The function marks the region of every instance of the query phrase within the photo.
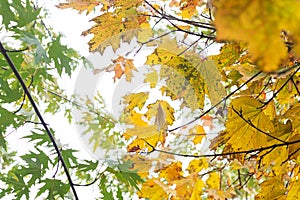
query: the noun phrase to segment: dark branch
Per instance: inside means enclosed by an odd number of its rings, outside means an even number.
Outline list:
[[[27,87],[24,81],[20,75],[20,74],[15,66],[4,48],[2,44],[2,42],[0,42],[0,51],[3,55],[8,63],[22,87],[29,100],[32,105],[34,110],[42,124],[50,139],[54,147],[60,161],[61,161],[63,168],[65,172],[71,188],[73,192],[74,196],[76,200],[79,200],[77,193],[75,188],[70,174],[67,166],[60,151],[55,139],[47,125],[44,120],[44,119],[39,110]]]
[[[171,155],[185,157],[197,158],[210,157],[227,156],[231,155],[246,154],[254,153],[279,147],[292,145],[293,144],[300,143],[300,140],[297,140],[289,142],[277,144],[272,145],[264,147],[248,150],[232,152],[223,153],[207,154],[197,155],[187,154],[183,154],[157,149],[152,145],[149,143],[144,139],[141,139],[146,142],[146,144],[150,146],[152,149],[152,151],[148,153],[154,152],[154,151]]]

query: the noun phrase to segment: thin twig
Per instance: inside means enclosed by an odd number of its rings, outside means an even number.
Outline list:
[[[187,123],[172,129],[166,131],[171,132],[172,132],[186,126],[191,124],[198,120],[202,117],[207,114],[222,103],[222,102],[227,100],[230,97],[235,94],[235,93],[246,85],[254,79],[263,72],[260,72],[262,71],[258,72],[249,79],[239,87],[232,92],[228,95],[222,99],[217,103],[204,112],[199,116]]]
[[[242,114],[237,111],[233,106],[232,109],[241,119],[242,119],[249,125],[253,128],[262,133],[274,139],[283,143],[287,143],[286,142],[278,138],[277,138],[262,130],[258,127],[253,124],[249,118],[248,120],[244,118]]]

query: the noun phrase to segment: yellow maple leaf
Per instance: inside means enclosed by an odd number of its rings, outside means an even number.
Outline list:
[[[197,10],[196,8],[202,4],[203,4],[203,1],[201,0],[181,0],[180,3],[181,4],[180,8],[181,12],[180,15],[184,18],[191,18],[192,16],[197,14]]]
[[[286,200],[299,200],[300,198],[299,194],[300,188],[300,180],[298,179],[297,179],[291,183],[291,186],[288,192]]]
[[[140,198],[146,198],[152,200],[157,200],[168,199],[169,194],[164,189],[160,183],[158,186],[157,182],[160,181],[154,178],[153,178],[149,180],[148,180],[142,184],[141,191],[140,189],[137,193]]]
[[[193,142],[195,145],[202,142],[202,140],[205,136],[206,135],[203,126],[199,125],[196,125],[196,126],[189,130],[189,134],[194,135],[195,135],[194,140],[193,138]]]
[[[201,108],[204,106],[204,102],[205,86],[204,81],[200,73],[194,65],[188,60],[181,56],[178,56],[175,52],[164,49],[162,44],[161,48],[156,48],[154,52],[150,55],[147,58],[146,64],[151,65],[160,65],[160,78],[166,78],[166,86],[172,95],[171,95],[174,99],[182,99],[185,101],[182,103],[193,109]]]
[[[262,70],[268,72],[277,70],[281,62],[287,55],[287,50],[283,40],[280,35],[283,29],[290,31],[296,35],[300,34],[299,33],[300,13],[299,15],[300,2],[297,0],[284,1],[280,0],[269,1],[253,0],[238,1],[234,0],[220,0],[215,2],[217,9],[215,17],[215,23],[217,30],[217,39],[220,41],[226,40],[237,41],[242,41],[246,42],[250,53],[254,61],[256,61]],[[295,43],[299,44],[297,39]]]
[[[236,151],[254,149],[264,146],[269,143],[271,144],[280,142],[271,137],[266,135],[265,133],[272,135],[271,133],[274,132],[274,125],[268,117],[262,110],[263,104],[257,100],[252,97],[248,96],[242,96],[232,100],[231,104],[228,111],[228,119],[225,125],[226,129],[219,136],[213,140],[212,145],[213,146],[225,143],[231,147],[230,151]],[[249,125],[252,124],[253,126]],[[258,129],[254,128],[257,127]]]
[[[80,15],[83,11],[87,11],[86,15],[87,14],[89,14],[96,6],[100,5],[100,4],[99,0],[68,0],[68,2],[66,3],[60,3],[60,4],[56,6],[61,9],[72,8],[79,11]],[[102,5],[105,6],[105,4]],[[104,1],[103,3],[105,3]]]
[[[137,173],[143,178],[148,176],[149,175],[149,171],[152,166],[152,160],[147,157],[144,156],[139,154],[136,154],[132,155],[127,155],[125,156],[125,160],[129,160],[132,164],[132,168],[131,166],[130,170],[137,170]]]
[[[174,114],[174,110],[171,105],[167,102],[162,100],[157,100],[156,102],[147,106],[148,110],[145,115],[149,121],[153,117],[155,117],[157,122],[156,123],[157,126],[161,126],[172,125],[175,119]],[[161,113],[163,112],[165,116],[163,118],[159,116],[159,108],[161,108]],[[159,130],[162,130],[163,128],[164,127],[160,127]],[[162,118],[160,121],[159,119],[158,119],[159,117]],[[161,121],[162,120],[164,121]]]
[[[206,182],[211,189],[219,189],[220,185],[220,174],[217,172],[213,172],[209,174],[209,177]]]
[[[226,93],[225,88],[222,84],[221,81],[222,81],[221,77],[220,72],[217,67],[215,61],[214,61],[210,59],[207,59],[203,61],[199,68],[198,68],[201,74],[204,79],[206,85],[208,89],[209,96],[210,102],[211,100],[212,105],[214,105],[220,101],[220,100],[226,96]]]
[[[145,103],[148,98],[149,94],[149,92],[142,92],[138,93],[132,93],[127,95],[122,98],[124,99],[123,103],[128,105],[126,106],[124,113],[129,112],[135,108],[137,107],[140,111],[142,109]]]
[[[170,183],[175,180],[179,180],[179,179],[183,178],[182,163],[180,162],[174,162],[160,170],[159,176],[162,178],[163,178]]]
[[[187,169],[189,172],[190,173],[197,173],[204,169],[206,169],[208,167],[208,163],[206,159],[207,158],[203,158],[199,159],[195,159],[191,161],[190,162]]]
[[[142,127],[148,126],[148,123],[143,120],[143,116],[145,115],[137,112],[138,111],[132,110],[131,109],[130,113],[124,116],[125,120],[125,123],[128,125],[133,125],[137,126]]]
[[[255,197],[255,199],[261,200],[266,199],[279,199],[284,196],[286,192],[286,188],[284,186],[282,181],[277,177],[273,177],[265,181],[260,185],[261,189],[261,190]]]
[[[120,45],[120,37],[125,41],[129,41],[137,34],[141,24],[146,23],[144,20],[146,18],[137,14],[137,9],[133,7],[126,9],[116,9],[115,12],[107,12],[103,14],[92,19],[92,21],[96,23],[93,27],[82,33],[83,37],[89,34],[93,34],[94,36],[89,42],[89,48],[90,52],[98,50],[102,54],[106,47],[111,46],[115,52]],[[133,33],[132,30],[137,30]],[[128,34],[127,31],[132,31]]]
[[[155,88],[158,81],[158,74],[156,70],[151,71],[153,72],[147,74],[145,79],[144,82],[149,82],[150,84],[150,88]]]
[[[136,140],[135,138],[127,147],[128,152],[140,152],[140,151],[145,149],[149,152],[153,151],[153,147],[157,147],[156,146],[158,142],[164,143],[165,139],[165,135],[157,131],[157,127],[154,125],[148,125],[150,126],[140,127],[128,128],[124,134],[125,138],[129,138],[135,136],[136,136]]]

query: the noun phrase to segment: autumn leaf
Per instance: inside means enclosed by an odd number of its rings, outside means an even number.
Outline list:
[[[160,132],[157,131],[157,127],[153,125],[152,125],[144,127],[140,127],[128,128],[124,134],[125,138],[130,138],[134,136],[136,136],[136,140],[135,138],[127,147],[127,151],[130,152],[139,152],[142,150],[146,149],[150,152],[153,151],[153,147],[157,147],[156,146],[158,142],[164,143],[165,139],[165,135]]]
[[[130,161],[131,165],[130,171],[131,170],[137,170],[137,172],[140,176],[144,178],[148,176],[149,175],[149,171],[152,166],[152,163],[153,161],[147,157],[144,156],[139,154],[135,154],[133,155],[127,155],[124,157],[125,161]]]
[[[201,143],[203,138],[204,138],[206,134],[204,129],[203,126],[200,125],[196,125],[196,126],[189,130],[189,134],[191,135],[195,135],[194,140],[193,138],[193,142],[195,145]]]
[[[157,182],[158,180],[154,178],[153,178],[142,184],[142,186],[141,190],[137,193],[140,198],[147,198],[151,200],[155,200],[168,199],[168,194],[161,185],[158,185]]]
[[[209,174],[209,177],[206,182],[210,188],[215,189],[220,189],[220,174],[217,172],[213,172]]]
[[[144,82],[146,82],[150,83],[150,88],[155,88],[158,81],[158,75],[157,71],[153,70],[151,73],[147,73]]]
[[[275,140],[263,133],[264,132],[271,135],[271,132],[274,132],[274,125],[265,113],[264,113],[261,108],[264,105],[257,100],[251,97],[247,96],[244,96],[233,99],[229,107],[228,114],[228,119],[225,125],[227,129],[220,134],[214,141],[212,144],[212,146],[225,143],[231,147],[233,151],[238,151],[242,150],[253,149],[262,147],[271,142],[271,144],[275,142],[278,143],[279,141]],[[272,140],[269,142],[270,138]],[[253,126],[249,125],[252,124]],[[257,127],[258,129],[254,128]]]
[[[157,128],[159,125],[159,130],[162,130],[162,127],[168,125],[172,125],[175,119],[174,114],[174,110],[170,104],[168,102],[160,100],[157,100],[156,102],[147,106],[148,110],[145,115],[148,120],[152,120],[150,119],[155,116]]]
[[[130,114],[125,114],[125,123],[128,125],[134,125],[139,127],[143,127],[148,126],[148,124],[143,118],[144,116],[145,115],[137,112],[138,111],[132,110],[131,109]]]
[[[224,85],[222,85],[221,81],[222,81],[221,77],[220,72],[217,67],[214,61],[210,59],[206,59],[208,60],[204,60],[199,68],[199,70],[203,78],[208,89],[209,96],[210,102],[211,100],[212,105],[214,105],[220,101],[220,100],[226,96],[226,93]]]
[[[134,66],[133,59],[129,59],[122,56],[119,56],[119,57],[113,60],[113,64],[109,65],[106,69],[106,72],[110,72],[113,71],[115,72],[115,76],[113,78],[115,83],[116,79],[121,79],[122,75],[125,75],[126,77],[126,81],[129,82],[130,82],[133,75],[133,73],[132,75],[133,70],[137,71],[136,67]]]
[[[160,170],[159,176],[169,182],[169,183],[175,180],[179,180],[179,179],[183,178],[182,163],[180,162],[174,162],[164,168]]]
[[[103,3],[103,5],[107,4],[106,1],[99,2],[101,1],[97,0],[68,0],[67,3],[60,3],[57,7],[61,9],[72,8],[78,10],[80,14],[85,11],[87,11],[86,14],[87,15],[97,6]]]
[[[160,48],[156,48],[154,52],[150,55],[147,58],[146,64],[151,66],[156,65],[160,65],[160,79],[166,78],[166,86],[172,95],[173,99],[172,100],[180,99],[184,99],[184,105],[180,106],[182,107],[185,105],[193,109],[201,108],[204,106],[205,84],[203,79],[200,73],[194,65],[188,60],[183,57],[179,56],[172,51],[165,50],[160,45]]]
[[[288,192],[286,200],[298,200],[300,199],[299,195],[300,187],[300,183],[299,179],[296,179],[296,180],[291,183],[291,186]],[[299,178],[299,176],[297,177]]]
[[[203,158],[199,159],[194,159],[191,161],[190,162],[187,169],[189,172],[190,173],[197,173],[204,169],[207,169],[208,165],[208,163],[206,159],[207,158]]]
[[[262,199],[278,199],[282,198],[285,194],[286,193],[286,189],[283,184],[279,179],[278,177],[273,177],[265,181],[260,185],[261,189],[261,191],[254,197],[259,200]]]
[[[268,72],[277,70],[281,62],[287,55],[287,50],[283,40],[280,35],[283,30],[288,30],[295,34],[299,34],[298,24],[300,23],[300,16],[298,10],[300,6],[300,2],[297,0],[285,1],[277,0],[270,2],[271,1],[250,0],[247,1],[225,0],[216,1],[217,9],[215,23],[218,33],[216,38],[220,41],[228,40],[233,41],[242,41],[246,42],[250,53],[254,61],[256,61],[262,70]]]
[[[122,40],[130,41],[138,32],[129,32],[132,34],[126,34],[127,31],[138,30],[141,24],[146,23],[146,18],[143,16],[139,16],[137,13],[136,7],[132,7],[124,9],[119,8],[114,12],[106,12],[103,14],[92,19],[92,20],[96,24],[88,30],[83,32],[82,35],[85,36],[89,34],[93,34],[94,36],[89,42],[89,47],[90,52],[97,50],[102,54],[107,46],[111,46],[115,52],[120,45],[120,39],[124,33],[126,37]],[[142,2],[134,0],[125,2],[138,2],[137,5]]]
[[[180,3],[181,4],[180,8],[181,12],[180,15],[184,18],[190,18],[194,15],[198,13],[197,10],[197,6],[203,5],[203,1],[201,0],[181,0]]]
[[[127,95],[123,97],[124,101],[122,102],[125,104],[127,104],[126,109],[124,111],[125,113],[129,112],[135,108],[137,107],[140,111],[142,109],[145,103],[148,98],[149,94],[149,92],[142,92],[138,93],[132,93]]]

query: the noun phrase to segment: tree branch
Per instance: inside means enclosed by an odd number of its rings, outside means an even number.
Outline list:
[[[76,200],[79,200],[77,193],[72,180],[71,176],[69,172],[66,164],[60,151],[55,139],[50,130],[45,122],[43,117],[40,112],[27,87],[25,83],[19,73],[17,69],[10,58],[2,44],[2,42],[0,42],[0,51],[3,55],[8,63],[22,87],[29,100],[32,105],[34,110],[42,124],[50,139],[54,147],[59,159],[61,162],[66,175],[73,193]]]
[[[271,149],[283,146],[288,146],[293,144],[300,143],[300,140],[296,140],[294,141],[277,144],[272,145],[264,147],[248,150],[232,152],[223,153],[207,154],[197,155],[187,154],[183,154],[157,149],[152,145],[146,141],[147,140],[141,138],[146,144],[152,148],[152,151],[148,153],[150,153],[155,151],[157,152],[171,155],[185,157],[197,158],[210,157],[226,156],[233,155],[244,154],[248,154],[256,152],[260,152],[262,151]]]

